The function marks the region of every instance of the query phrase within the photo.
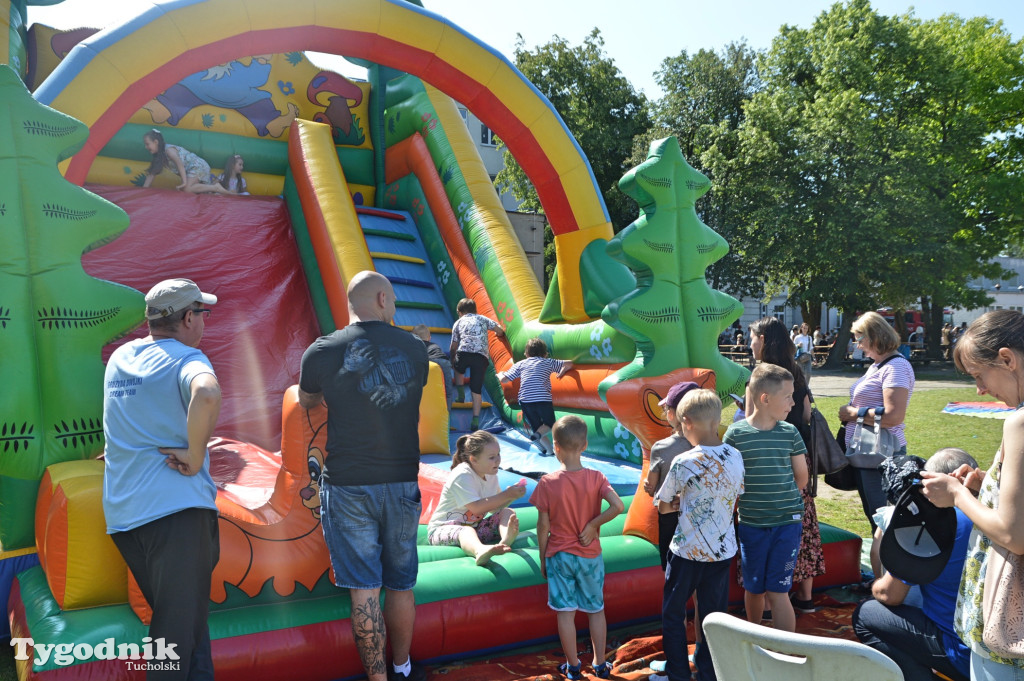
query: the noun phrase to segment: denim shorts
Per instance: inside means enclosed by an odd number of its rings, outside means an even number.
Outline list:
[[[418,571],[417,532],[421,510],[420,493],[417,482],[390,483],[354,486],[341,486],[320,481],[321,517],[325,541],[328,548],[337,587],[353,589],[378,589],[382,587],[396,591],[406,591],[415,587]]]
[[[788,593],[792,586],[792,579],[800,546],[802,531],[802,523],[797,522],[768,528],[753,527],[740,523],[738,529],[744,589],[752,594],[762,594],[767,591],[775,593]]]
[[[603,592],[605,573],[604,561],[601,555],[591,558],[582,557],[563,551],[550,556],[545,561],[549,591],[548,606],[555,611],[579,611],[596,614],[604,609]]]

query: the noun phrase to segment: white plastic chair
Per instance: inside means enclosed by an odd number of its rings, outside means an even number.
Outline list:
[[[904,677],[896,663],[880,652],[857,642],[785,632],[753,624],[724,613],[711,613],[704,620],[703,627],[705,638],[709,646],[717,676],[722,681],[903,681]]]

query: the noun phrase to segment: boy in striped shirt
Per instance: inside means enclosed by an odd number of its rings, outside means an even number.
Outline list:
[[[527,342],[525,350],[526,358],[514,364],[509,371],[496,375],[501,382],[509,382],[521,377],[518,395],[518,401],[524,417],[533,431],[530,439],[537,444],[546,455],[553,455],[553,447],[544,437],[551,429],[555,422],[551,389],[551,374],[555,373],[560,378],[573,367],[573,362],[568,360],[559,360],[548,358],[546,344],[539,338],[532,338]]]
[[[793,406],[794,381],[791,372],[777,365],[762,362],[753,372],[747,390],[747,418],[730,425],[723,440],[741,452],[745,469],[744,492],[738,499],[739,521],[738,535],[745,592],[744,601],[748,621],[760,623],[766,599],[770,605],[775,628],[791,632],[795,631],[795,613],[788,597],[801,537],[803,505],[800,490],[809,482],[804,443],[796,428],[784,420]]]

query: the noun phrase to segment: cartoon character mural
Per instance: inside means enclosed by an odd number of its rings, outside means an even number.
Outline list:
[[[219,497],[221,558],[213,574],[211,599],[216,603],[223,603],[228,596],[228,587],[235,587],[251,597],[260,593],[268,582],[272,582],[274,591],[282,596],[290,595],[299,583],[310,591],[331,566],[320,526],[319,474],[322,469],[323,455],[326,438],[326,408],[320,407],[307,411],[297,405],[297,392],[292,387],[285,398],[281,462],[281,468],[271,496],[260,508],[246,509]],[[264,458],[251,456],[258,451],[254,446],[241,443],[231,443],[235,449],[251,452],[245,456],[248,460]]]
[[[272,67],[272,55],[256,55],[251,58],[248,64],[237,60],[190,75],[150,101],[143,108],[149,111],[154,123],[176,126],[181,119],[193,109],[204,104],[236,111],[245,117],[255,128],[259,136],[281,137],[299,112],[298,106],[290,102],[286,103],[286,111],[282,112],[274,105],[271,93],[263,88],[268,83]]]

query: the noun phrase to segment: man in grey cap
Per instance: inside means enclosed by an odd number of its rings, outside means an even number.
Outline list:
[[[107,530],[131,570],[153,612],[149,633],[153,640],[154,652],[169,651],[164,660],[155,659],[145,678],[214,679],[207,617],[212,573],[219,556],[216,488],[209,471],[207,445],[217,420],[221,401],[220,386],[208,358],[198,348],[205,326],[205,318],[218,299],[185,278],[159,282],[145,297],[149,336],[121,345],[109,358],[104,379],[105,470],[103,500]]]

